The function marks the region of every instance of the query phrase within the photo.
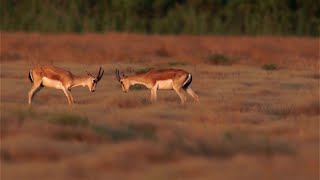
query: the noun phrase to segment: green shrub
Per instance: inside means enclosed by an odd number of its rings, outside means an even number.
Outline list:
[[[143,90],[148,89],[146,87],[142,85],[137,84],[132,86],[129,88],[132,90]]]
[[[93,125],[92,127],[96,133],[108,139],[110,139],[114,141],[128,140],[136,138],[136,134],[131,130],[127,128],[115,128],[105,124],[103,125]]]
[[[142,74],[147,72],[155,68],[152,67],[149,67],[145,68],[139,69],[134,72],[137,74]]]
[[[144,124],[136,124],[138,125],[132,124],[128,124],[121,127],[113,127],[109,125],[105,124],[97,124],[92,126],[93,130],[98,134],[101,136],[114,141],[120,141],[129,140],[133,139],[140,138],[151,140],[157,139],[156,138],[156,129],[152,125]]]
[[[251,134],[247,134],[239,132],[232,132],[228,131],[223,133],[220,140],[212,141],[205,139],[197,139],[191,140],[184,137],[180,135],[174,139],[168,142],[167,146],[167,154],[168,158],[172,157],[172,156],[176,151],[180,151],[193,156],[214,157],[228,158],[238,154],[264,154],[271,155],[278,154],[295,155],[295,149],[287,142],[280,139],[272,140],[267,137],[261,135]]]
[[[159,48],[161,49],[157,49],[155,53],[157,53],[155,54],[161,57],[170,57],[170,55],[166,48],[164,47]]]
[[[171,61],[173,62],[168,62],[168,65],[171,66],[183,66],[187,64],[185,62],[177,61]]]
[[[233,136],[234,135],[230,132],[228,131],[224,133],[223,136],[224,140],[228,140],[226,141],[232,140]]]
[[[232,65],[233,61],[233,60],[226,56],[222,54],[210,54],[207,58],[208,63],[216,65]]]
[[[20,109],[16,111],[14,111],[15,115],[17,116],[19,121],[22,122],[28,117],[30,117],[34,115],[35,115],[35,114],[32,109],[33,108],[28,108],[26,109]]]
[[[52,123],[61,125],[74,126],[85,126],[89,124],[88,118],[86,117],[75,114],[67,113],[61,113],[53,115],[49,121]]]
[[[156,130],[155,126],[154,126],[150,124],[128,124],[127,126],[129,130],[130,130],[136,133],[138,137],[140,137],[146,139],[152,140],[156,139]]]
[[[0,149],[0,159],[3,161],[8,161],[12,160],[12,156],[8,151],[4,149]]]
[[[278,68],[279,67],[275,64],[264,64],[264,66],[263,64],[261,68],[264,70],[269,71],[277,70]]]

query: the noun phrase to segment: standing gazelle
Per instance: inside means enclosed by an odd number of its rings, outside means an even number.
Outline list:
[[[70,105],[74,103],[73,97],[71,94],[71,88],[78,86],[87,86],[91,92],[94,92],[97,84],[102,77],[104,72],[100,66],[100,68],[97,77],[95,77],[90,73],[86,71],[88,77],[83,77],[77,76],[73,74],[69,71],[53,66],[37,66],[30,70],[29,74],[29,78],[33,84],[33,85],[28,94],[28,103],[31,104],[34,96],[37,92],[43,88],[41,87],[46,87],[58,89],[62,89],[66,96]]]
[[[175,90],[179,96],[183,105],[186,100],[186,96],[182,93],[182,89],[184,90],[197,101],[199,102],[199,98],[190,87],[192,80],[192,75],[184,70],[178,69],[154,69],[142,74],[133,75],[127,76],[124,75],[120,77],[119,71],[120,70],[116,69],[116,76],[117,80],[121,83],[122,89],[124,92],[128,92],[131,85],[139,84],[145,86],[149,89],[151,89],[151,101],[157,101],[157,90]]]

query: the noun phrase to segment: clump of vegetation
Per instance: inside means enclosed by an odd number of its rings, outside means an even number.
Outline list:
[[[17,116],[19,121],[22,122],[28,117],[33,116],[35,114],[32,110],[31,108],[29,108],[20,110],[14,112],[16,116]]]
[[[133,131],[123,128],[124,129],[119,128],[115,128],[105,124],[103,124],[98,125],[92,125],[93,130],[99,135],[105,138],[110,139],[114,141],[129,140],[135,138],[136,136]]]
[[[166,48],[164,47],[159,48],[161,49],[157,49],[155,53],[157,53],[155,54],[161,57],[170,57],[170,55]]]
[[[156,127],[151,124],[129,124],[128,123],[127,128],[130,130],[136,133],[138,137],[145,138],[143,139],[155,140],[156,138]]]
[[[226,158],[231,157],[240,153],[247,154],[267,154],[271,155],[278,154],[282,154],[293,155],[295,152],[293,148],[286,142],[281,140],[273,141],[264,136],[256,136],[258,135],[251,136],[238,132],[228,132],[223,133],[221,139],[214,142],[209,141],[205,139],[186,140],[184,137],[178,137],[172,141],[168,143],[167,150],[168,151],[167,155],[170,156],[170,154],[178,150],[191,155],[195,156],[216,157]]]
[[[304,77],[318,80],[320,79],[320,73],[313,73],[308,75],[307,75]]]
[[[155,68],[152,67],[149,67],[145,68],[139,69],[134,72],[137,74],[142,74],[147,72]]]
[[[118,99],[114,102],[116,106],[118,106],[120,108],[137,108],[137,107],[141,108],[143,106],[150,105],[151,103],[149,99],[147,98],[122,98]]]
[[[5,52],[0,55],[0,59],[4,61],[16,61],[21,59],[22,57],[22,55],[16,52]]]
[[[12,160],[11,154],[6,150],[5,149],[1,149],[0,152],[0,159],[4,161],[8,161]]]
[[[310,76],[314,79],[320,79],[320,74],[318,73],[316,73]]]
[[[233,64],[233,60],[230,58],[222,54],[210,54],[207,58],[207,60],[209,64],[220,65],[231,65]]]
[[[319,36],[318,21],[319,23],[318,5],[314,5],[314,1],[264,1],[257,3],[254,1],[218,1],[166,0],[152,1],[148,0],[130,1],[109,0],[105,1],[42,1],[38,0],[28,4],[24,1],[3,1],[0,8],[1,15],[1,31],[30,31],[53,32],[103,32],[114,31],[171,34],[183,33],[194,34],[223,34],[234,35],[245,34],[258,35],[271,34],[284,35],[288,34],[293,35],[310,35]],[[35,7],[48,10],[35,13],[29,10]],[[124,21],[122,16],[117,14],[126,14],[126,20]],[[112,19],[112,22],[100,23],[108,19]],[[80,13],[84,21],[78,21]],[[243,7],[250,7],[250,11],[244,9]],[[239,17],[243,17],[243,21],[238,21]],[[265,14],[273,14],[267,18]],[[275,11],[272,9],[281,9],[281,11]],[[250,12],[250,17],[245,16]],[[28,17],[23,15],[28,13]],[[311,7],[315,9],[310,11]],[[64,14],[60,12],[69,12]]]
[[[75,114],[67,113],[60,113],[56,115],[53,115],[49,121],[55,124],[70,126],[85,126],[89,124],[88,118],[87,117]]]
[[[98,125],[93,125],[92,127],[95,132],[105,138],[110,139],[113,141],[120,141],[129,140],[137,138],[141,138],[145,139],[152,140],[156,139],[156,128],[150,125],[137,125],[129,124],[119,128],[113,127],[105,124],[101,125],[102,124]]]
[[[187,64],[185,62],[177,61],[171,61],[173,62],[168,62],[168,65],[171,66],[183,66]]]
[[[232,140],[233,138],[233,134],[230,132],[228,131],[223,134],[224,140]]]
[[[147,89],[145,86],[136,84],[137,85],[130,86],[130,89],[133,90],[143,90]]]
[[[284,118],[292,114],[294,110],[294,105],[292,104],[280,104],[276,105],[266,104],[262,104],[257,107],[258,112],[262,112],[279,118]]]
[[[261,67],[263,70],[270,71],[278,70],[278,66],[275,64],[271,64],[273,63],[269,64],[265,64],[261,66],[263,67]]]

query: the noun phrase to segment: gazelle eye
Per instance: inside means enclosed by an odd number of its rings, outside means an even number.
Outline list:
[[[96,83],[98,81],[94,80],[93,79],[93,83]]]

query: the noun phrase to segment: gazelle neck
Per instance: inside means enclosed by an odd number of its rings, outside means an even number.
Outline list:
[[[147,87],[149,87],[148,83],[146,81],[145,77],[142,76],[144,75],[132,75],[128,77],[129,81],[130,81],[130,85],[134,85],[136,84],[143,85]]]
[[[73,82],[72,87],[81,86],[86,86],[87,84],[87,80],[88,82],[89,77],[85,77],[75,76],[74,74],[73,78]]]

